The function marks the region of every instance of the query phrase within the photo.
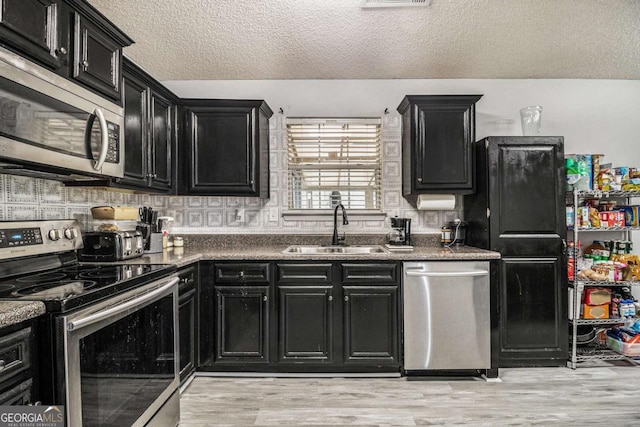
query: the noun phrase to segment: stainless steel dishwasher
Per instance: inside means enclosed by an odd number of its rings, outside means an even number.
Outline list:
[[[489,269],[489,261],[438,261],[436,262],[407,262],[403,263],[404,279],[403,285],[404,355],[404,367],[405,371],[430,370],[446,370],[491,369],[490,290]]]

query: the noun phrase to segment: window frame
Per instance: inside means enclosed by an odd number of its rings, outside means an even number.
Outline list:
[[[306,170],[317,174],[319,184],[317,188],[310,187],[309,192],[331,191],[329,189],[321,190],[322,169],[330,172],[323,178],[331,180],[331,173],[338,182],[348,176],[347,182],[351,183],[351,173],[355,176],[355,180],[375,179],[375,184],[372,188],[373,193],[364,196],[361,200],[353,200],[353,202],[365,203],[363,208],[352,207],[347,203],[343,203],[350,211],[350,217],[361,217],[365,219],[384,219],[387,215],[383,212],[382,157],[382,119],[369,117],[356,118],[330,117],[319,118],[303,117],[286,118],[284,125],[286,140],[287,204],[282,216],[298,219],[320,219],[327,215],[333,215],[335,203],[331,203],[330,207],[312,208],[295,207],[294,200],[293,178],[296,173],[300,174]],[[317,125],[319,129],[317,135],[322,135],[322,125],[327,125],[327,145],[340,146],[340,154],[338,158],[329,155],[319,148],[323,141],[319,140],[316,146],[310,141],[311,152],[318,155],[318,162],[304,164],[304,159],[298,164],[292,164],[291,154],[294,149],[305,146],[303,142],[292,141],[292,129],[297,125],[310,128]],[[337,141],[340,132],[339,128],[344,126],[355,125],[352,135],[362,131],[366,138],[359,141]],[[348,154],[350,149],[363,156],[354,162],[341,153],[344,147]],[[370,188],[347,185],[342,188],[355,192],[366,191]],[[351,192],[347,197],[349,203],[349,197],[355,197]],[[373,202],[378,206],[365,206]],[[365,129],[374,125],[374,130]],[[311,200],[316,206],[319,202]]]

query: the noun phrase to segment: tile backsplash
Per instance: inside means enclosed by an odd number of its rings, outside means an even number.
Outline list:
[[[150,206],[160,211],[160,215],[175,217],[174,232],[186,234],[226,234],[231,233],[254,234],[330,234],[333,226],[332,219],[295,220],[283,219],[282,214],[287,209],[287,173],[286,128],[284,116],[277,114],[270,119],[270,200],[239,197],[185,197],[131,194],[77,187],[66,187],[60,182],[13,175],[0,175],[0,219],[5,220],[76,218],[87,228],[91,225],[90,208],[98,205]],[[456,201],[456,211],[418,211],[403,198],[401,192],[401,121],[399,115],[391,114],[383,117],[382,142],[383,146],[382,183],[382,210],[388,216],[412,217],[412,230],[416,233],[437,233],[443,223],[461,216],[461,199]],[[388,230],[388,221],[373,220],[354,220],[342,229],[348,233],[365,234],[379,234]],[[244,218],[240,222],[236,214],[239,209],[243,210]]]

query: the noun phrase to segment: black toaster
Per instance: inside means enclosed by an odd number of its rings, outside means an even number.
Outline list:
[[[80,261],[107,262],[120,261],[141,256],[144,251],[144,241],[141,231],[95,231],[93,232],[85,232],[82,234],[83,242],[83,248],[78,251]]]

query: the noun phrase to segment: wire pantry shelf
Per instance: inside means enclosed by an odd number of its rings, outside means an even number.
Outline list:
[[[580,227],[579,226],[578,231],[582,232],[603,231],[623,231],[640,230],[640,227],[634,226],[609,226],[607,227]]]
[[[601,360],[603,361],[612,360],[626,360],[639,365],[640,360],[629,357],[610,349],[604,344],[596,343],[598,344],[591,344],[584,346],[578,346],[576,349],[576,354],[575,363]],[[571,363],[571,354],[568,361]]]
[[[574,322],[578,325],[610,325],[621,324],[625,322],[625,318],[611,318],[607,319],[580,319],[570,320],[570,322]]]
[[[619,281],[615,282],[605,281],[592,281],[579,280],[575,281],[569,281],[569,285],[572,287],[576,287],[576,285],[581,286],[589,286],[610,287],[622,287],[627,286],[627,287],[640,285],[640,281]]]
[[[576,358],[576,362],[581,362],[597,360],[631,360],[635,362],[635,360],[627,357],[621,354],[606,348],[589,349],[588,346],[586,351],[584,351],[579,347]]]
[[[576,190],[575,193],[578,197],[589,198],[589,197],[598,198],[614,198],[618,197],[622,198],[627,197],[640,197],[640,191],[636,190],[632,190],[622,191],[618,190],[614,191],[592,190]]]

